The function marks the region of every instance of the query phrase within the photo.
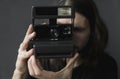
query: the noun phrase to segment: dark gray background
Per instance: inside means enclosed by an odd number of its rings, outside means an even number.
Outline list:
[[[0,79],[11,79],[15,65],[17,53],[18,53],[17,51],[19,47],[19,45],[22,41],[24,37],[24,36],[29,24],[31,23],[31,6],[34,5],[52,5],[56,4],[57,0],[0,0],[0,52]],[[95,1],[97,5],[101,16],[106,24],[108,28],[109,34],[109,43],[107,49],[107,50],[112,57],[117,61],[119,69],[119,79],[120,79],[120,40],[120,30],[120,0],[95,0]]]

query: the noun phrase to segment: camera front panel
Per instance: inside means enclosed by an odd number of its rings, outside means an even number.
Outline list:
[[[32,22],[35,33],[36,31],[36,36],[33,40],[33,48],[35,49],[35,53],[37,58],[46,57],[72,57],[74,53],[73,40],[71,39],[73,39],[72,35],[73,37],[72,29],[73,31],[74,20],[74,16],[73,7],[69,6],[53,6],[55,7],[51,6],[53,7],[34,7],[32,9],[33,13],[32,11]],[[71,18],[71,24],[57,24],[57,19],[61,19],[62,18]],[[43,21],[39,22],[40,19],[46,19]],[[47,14],[47,9],[49,8],[49,12]],[[57,14],[54,14],[54,11],[58,11],[56,12],[55,13]],[[40,11],[44,11],[42,12],[40,14]],[[69,12],[68,13],[68,14],[65,13]],[[42,9],[44,10],[39,10]],[[46,13],[44,13],[45,11]]]

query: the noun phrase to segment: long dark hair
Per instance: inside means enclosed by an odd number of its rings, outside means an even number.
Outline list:
[[[70,5],[74,6],[75,10],[75,12],[79,13],[86,17],[88,19],[90,26],[90,30],[91,32],[89,40],[87,44],[83,49],[78,51],[79,53],[80,51],[80,54],[82,58],[81,58],[83,61],[83,63],[90,64],[94,63],[101,54],[105,52],[104,51],[107,45],[108,39],[108,32],[106,26],[102,20],[100,16],[96,6],[94,2],[91,0],[64,0],[66,1],[61,0],[57,3],[59,3],[59,5]]]

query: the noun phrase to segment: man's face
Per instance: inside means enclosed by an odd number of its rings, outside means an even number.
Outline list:
[[[74,25],[73,36],[73,38],[74,44],[77,50],[77,48],[81,49],[85,46],[89,39],[90,33],[90,28],[89,21],[82,15],[78,13],[75,13]],[[66,23],[70,24],[71,22],[71,20],[69,19],[58,19],[57,22],[62,24],[66,24]]]

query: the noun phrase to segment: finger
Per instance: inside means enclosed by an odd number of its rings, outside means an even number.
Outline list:
[[[19,60],[23,61],[27,59],[34,54],[34,49],[30,49],[28,52],[24,51],[20,51],[18,57]]]
[[[40,76],[42,71],[42,70],[38,65],[34,55],[32,57],[31,55],[32,61],[32,63],[31,64],[33,68],[34,72],[34,73],[36,76]]]
[[[75,57],[73,57],[68,60],[66,61],[68,61],[66,66],[64,68],[57,72],[58,73],[66,73],[67,72],[68,73],[69,71],[70,73],[73,68],[74,64],[77,59],[79,55],[77,52],[74,56]]]
[[[25,47],[25,50],[28,45],[28,41],[30,41],[33,37],[34,39],[35,34],[33,29],[32,24],[30,24],[28,29],[24,38],[23,43],[21,43],[20,47]]]
[[[73,66],[77,59],[78,59],[79,55],[77,52],[74,56],[75,57],[70,58],[68,61],[66,66],[67,68]]]
[[[33,76],[34,75],[34,71],[31,63],[32,61],[31,56],[28,61],[28,71],[31,76]]]
[[[34,49],[33,48],[28,51],[29,52],[24,53],[24,55],[27,59],[28,58],[34,54]]]
[[[35,37],[36,33],[34,32],[30,34],[31,35],[26,36],[22,43],[21,42],[20,49],[22,50],[26,50],[28,47],[30,40],[31,40]]]
[[[26,35],[28,35],[32,33],[34,31],[33,28],[32,24],[30,24],[26,33]]]

